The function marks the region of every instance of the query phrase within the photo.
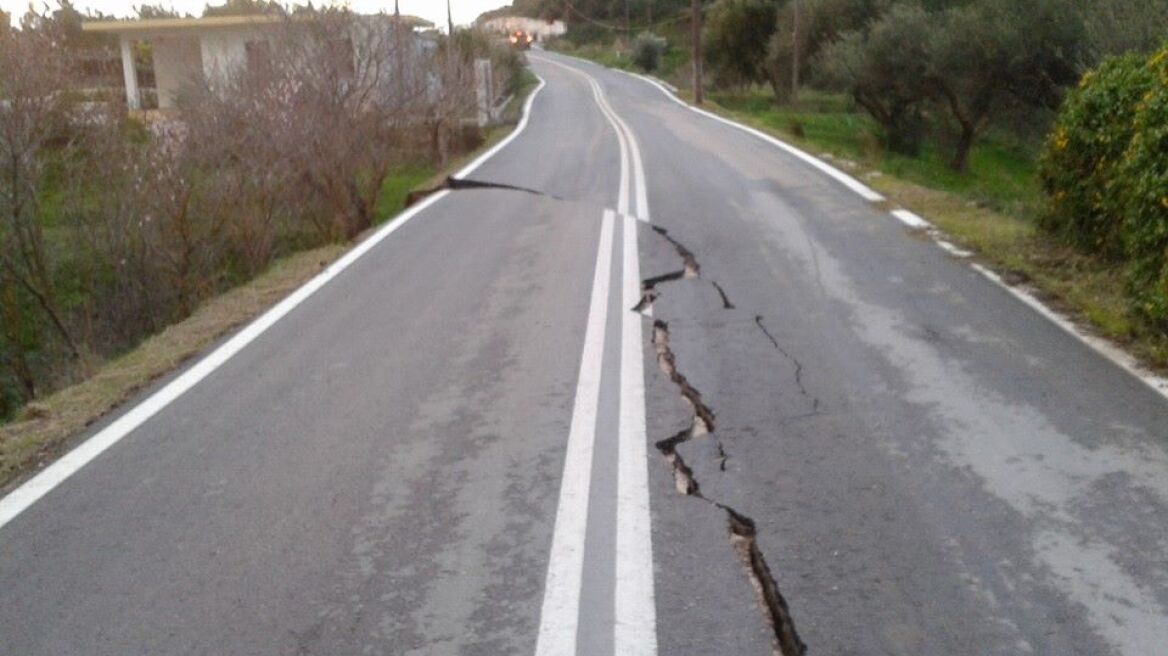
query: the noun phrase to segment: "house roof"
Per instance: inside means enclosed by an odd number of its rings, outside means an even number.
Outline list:
[[[195,18],[132,19],[112,21],[87,21],[82,23],[82,30],[87,32],[117,34],[167,33],[174,32],[199,31],[210,29],[238,27],[255,27],[280,23],[286,18],[280,15],[245,15],[243,16],[219,16]],[[434,27],[433,23],[419,17],[403,15],[400,20],[412,27]]]

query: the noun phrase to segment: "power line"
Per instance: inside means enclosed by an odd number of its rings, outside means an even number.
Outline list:
[[[640,30],[650,30],[662,26],[684,21],[690,18],[688,14],[679,14],[674,17],[634,27],[630,25],[628,27],[602,21],[592,17],[579,10],[570,0],[562,0],[567,9],[581,19],[587,22],[611,31],[620,32],[630,32]],[[708,8],[702,7],[703,14]]]

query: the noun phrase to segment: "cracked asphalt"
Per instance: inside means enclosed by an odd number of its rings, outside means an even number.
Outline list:
[[[532,53],[532,66],[546,81],[525,131],[493,159],[342,273],[199,384],[0,529],[0,654],[534,654],[598,250],[602,212],[614,206],[623,169],[617,139],[584,79],[562,68],[566,64],[593,77],[641,147],[652,223],[637,223],[643,344],[656,653],[675,655],[800,653],[833,655],[1161,655],[1168,644],[1168,402],[976,272],[807,164],[745,133],[687,111],[640,79],[546,53]],[[575,654],[613,654],[616,521],[621,321],[633,309],[614,292],[608,299],[579,615]]]

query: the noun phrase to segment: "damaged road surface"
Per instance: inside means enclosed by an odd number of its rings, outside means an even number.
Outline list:
[[[327,282],[293,298],[296,304],[229,356],[190,366],[204,377],[175,395],[167,380],[92,429],[84,449],[0,500],[0,654],[292,654],[617,656],[759,655],[1160,656],[1168,635],[1168,402],[954,257],[908,234],[887,212],[775,145],[689,110],[643,79],[546,53],[531,52],[532,67],[545,81],[520,132],[495,156],[416,197],[410,213]]]

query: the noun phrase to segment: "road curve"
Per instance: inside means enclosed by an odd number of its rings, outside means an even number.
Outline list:
[[[135,429],[0,526],[0,654],[786,654],[1025,654],[1158,655],[1168,643],[1168,405],[1163,398],[948,253],[796,155],[682,106],[642,79],[538,51],[531,65],[546,80],[521,134],[469,176],[476,180],[531,189],[467,188],[433,201]]]

